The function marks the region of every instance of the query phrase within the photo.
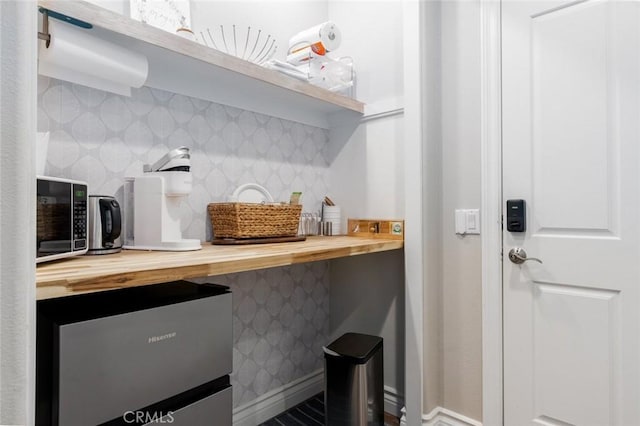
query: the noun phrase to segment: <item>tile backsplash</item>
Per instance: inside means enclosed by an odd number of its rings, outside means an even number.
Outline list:
[[[302,191],[304,211],[318,211],[329,183],[328,134],[326,130],[146,87],[133,90],[132,98],[124,97],[53,79],[38,77],[38,132],[51,132],[45,168],[46,175],[87,181],[91,194],[114,195],[123,203],[123,177],[141,175],[143,164],[154,162],[171,149],[181,146],[190,147],[194,189],[183,206],[182,229],[184,238],[211,239],[211,229],[206,210],[208,202],[225,201],[235,188],[244,183],[255,182],[265,186],[277,200],[288,200],[291,191]],[[328,262],[308,264],[214,277],[208,281],[228,285],[233,289],[234,341],[234,407],[250,402],[258,396],[312,372],[322,367],[322,345],[328,343],[329,329]]]
[[[183,208],[182,225],[184,238],[211,239],[211,232],[205,206],[210,202],[224,201],[241,184],[255,182],[267,188],[276,200],[288,200],[292,191],[302,191],[304,211],[318,211],[328,188],[328,134],[326,130],[146,87],[134,90],[131,98],[120,96],[57,80],[40,77],[38,83],[38,132],[51,131],[45,171],[47,175],[88,181],[90,194],[114,195],[122,202],[123,177],[142,174],[142,164],[153,163],[170,150],[179,146],[188,146],[191,151],[193,190]]]

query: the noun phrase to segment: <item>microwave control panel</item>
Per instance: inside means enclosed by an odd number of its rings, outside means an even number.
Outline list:
[[[73,249],[75,251],[87,249],[87,185],[73,184],[73,234],[74,236]]]

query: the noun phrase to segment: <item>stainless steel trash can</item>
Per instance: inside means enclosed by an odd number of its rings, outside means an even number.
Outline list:
[[[323,349],[325,354],[325,426],[384,426],[383,373],[383,341],[381,337],[355,333],[346,333]]]

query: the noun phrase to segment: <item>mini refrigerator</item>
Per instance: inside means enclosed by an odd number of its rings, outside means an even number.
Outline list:
[[[182,281],[38,301],[37,307],[36,402],[36,426],[140,425],[171,424],[175,426],[232,425],[232,394],[229,378],[232,368],[232,308],[231,293],[227,287],[210,284],[196,284]]]

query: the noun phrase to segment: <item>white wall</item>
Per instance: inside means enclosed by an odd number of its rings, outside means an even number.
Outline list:
[[[443,405],[442,390],[443,383],[442,322],[442,220],[441,209],[443,193],[442,180],[443,165],[441,161],[442,150],[441,105],[442,98],[440,61],[442,52],[441,39],[441,2],[425,2],[422,12],[423,25],[421,37],[425,40],[422,46],[423,68],[422,74],[424,89],[422,96],[424,136],[423,143],[423,193],[424,276],[425,282],[423,307],[424,337],[423,413],[428,413],[436,407]]]
[[[2,196],[0,200],[0,424],[32,424],[34,420],[35,350],[35,228],[35,210],[34,149],[36,122],[36,46],[37,18],[35,2],[2,1],[0,5],[0,192]]]
[[[403,123],[402,114],[389,117],[384,117],[362,123],[354,131],[351,126],[347,125],[332,129],[330,133],[330,149],[339,151],[329,155],[332,160],[330,178],[331,199],[340,204],[344,221],[347,217],[358,218],[404,218],[404,177],[401,172],[403,161],[402,151]],[[344,223],[342,232],[346,232],[346,224]]]
[[[366,103],[367,117],[357,126],[346,124],[331,129],[329,147],[331,161],[330,196],[342,207],[343,223],[348,218],[404,218],[404,158],[402,102],[403,93],[402,2],[390,0],[371,2],[349,1],[328,1],[328,17],[342,29],[343,43],[337,54],[353,57],[357,75],[357,98]],[[404,256],[400,251],[340,260],[331,262],[330,317],[332,336],[336,338],[348,331],[379,335],[384,338],[385,382],[388,397],[401,399],[397,406],[387,403],[386,410],[393,411],[402,407],[404,392],[404,296]]]
[[[480,236],[473,235],[462,237],[454,235],[454,208],[479,208],[481,200],[480,185],[481,175],[480,150],[481,134],[480,109],[480,1],[450,1],[442,3],[442,149],[443,183],[442,218],[443,240],[442,250],[443,268],[443,402],[445,407],[474,419],[482,420],[482,394],[481,243]]]
[[[343,41],[341,47],[334,53],[338,56],[349,56],[353,58],[357,76],[356,97],[367,104],[367,113],[401,107],[404,87],[402,69],[403,60],[402,35],[402,1],[396,0],[362,1],[344,0],[328,0],[328,17],[340,27]]]
[[[370,2],[335,0],[330,0],[328,4],[329,18],[342,29],[343,43],[337,54],[353,57],[357,76],[356,97],[366,104],[366,116],[372,117],[354,129],[350,124],[332,129],[330,149],[335,159],[331,168],[334,193],[343,207],[345,216],[364,218],[370,217],[383,218],[404,217],[403,133],[402,109],[403,105],[402,5],[400,1],[392,0]],[[385,113],[393,114],[387,117]]]
[[[329,1],[329,18],[341,26],[344,41],[339,53],[352,56],[357,70],[357,98],[367,104],[367,108],[374,106],[381,108],[366,114],[360,125],[354,126],[352,122],[331,129],[329,152],[331,157],[332,195],[342,205],[344,217],[374,217],[391,218],[404,216],[404,179],[402,171],[403,136],[402,105],[403,86],[402,73],[402,8],[399,2],[391,0],[374,2],[340,1]],[[380,21],[384,21],[384,28],[380,27]]]
[[[439,406],[475,419],[482,419],[481,300],[481,256],[479,236],[455,236],[453,222],[455,208],[480,208],[480,66],[479,1],[456,0],[425,3],[422,18],[425,43],[423,52],[424,67],[421,73],[425,91],[423,99],[425,133],[423,166],[424,186],[425,279],[423,313],[424,317],[424,347],[423,412],[427,413]]]

